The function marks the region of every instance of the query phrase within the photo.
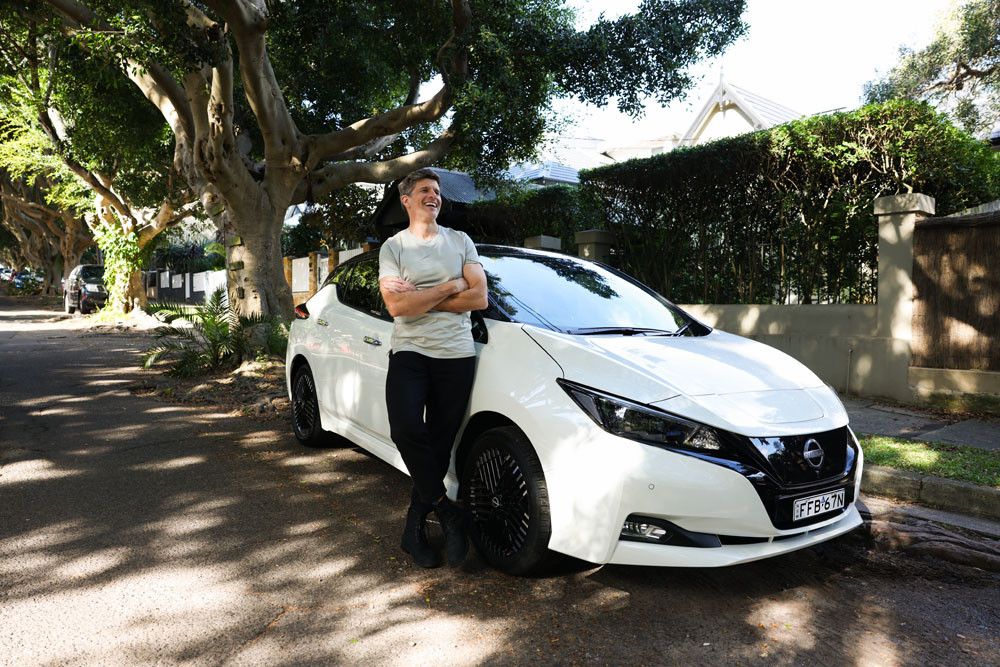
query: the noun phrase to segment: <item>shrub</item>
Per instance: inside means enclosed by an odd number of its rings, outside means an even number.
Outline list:
[[[237,306],[229,304],[224,289],[220,287],[213,293],[205,304],[196,306],[181,303],[151,302],[146,311],[164,320],[167,325],[156,329],[154,334],[158,342],[144,352],[140,359],[141,368],[149,368],[162,357],[174,357],[174,363],[166,374],[181,377],[191,376],[236,367],[245,360],[253,358],[257,351],[265,348],[278,320],[270,316],[240,314]],[[178,320],[190,322],[190,327],[168,326]]]
[[[622,268],[675,301],[685,303],[874,302],[877,290],[877,224],[872,201],[879,196],[918,191],[935,197],[940,215],[1000,197],[1000,162],[987,146],[962,132],[926,104],[894,101],[870,105],[852,112],[810,117],[762,131],[581,172],[581,181],[599,195],[608,216],[603,226],[617,236]]]

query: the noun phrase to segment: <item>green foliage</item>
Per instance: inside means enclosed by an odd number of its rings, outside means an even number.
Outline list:
[[[945,110],[969,133],[980,135],[987,133],[1000,119],[1000,0],[967,0],[951,10],[938,25],[932,42],[921,49],[901,48],[899,62],[884,78],[865,84],[865,96],[868,101],[876,102],[891,99],[926,100]]]
[[[925,104],[895,101],[850,112],[807,118],[778,127],[584,172],[580,178],[603,199],[608,217],[604,227],[617,235],[622,268],[679,303],[874,302],[877,289],[877,226],[872,201],[879,196],[918,191],[936,197],[938,214],[947,214],[1000,196],[1000,162],[989,148],[965,134]]]
[[[244,361],[253,358],[258,350],[268,345],[273,337],[275,344],[281,344],[282,332],[274,333],[283,324],[271,317],[258,314],[248,316],[240,313],[238,306],[229,304],[224,288],[219,287],[204,304],[196,306],[180,303],[156,302],[148,304],[147,311],[163,320],[167,326],[157,328],[154,333],[158,343],[144,352],[140,359],[141,368],[149,368],[163,357],[173,357],[173,364],[166,374],[181,377],[187,377],[235,367]],[[189,322],[191,327],[170,326],[178,320]],[[283,342],[287,347],[287,327]],[[267,335],[262,338],[261,331]]]
[[[286,226],[282,234],[282,256],[300,257],[323,248],[330,250],[356,245],[375,235],[375,231],[371,219],[379,201],[379,195],[372,188],[350,185],[339,190],[335,190],[305,211],[296,226]]]
[[[603,206],[593,189],[574,186],[556,185],[535,189],[515,188],[506,190],[495,199],[476,202],[469,207],[469,231],[477,240],[512,245],[521,245],[526,238],[538,235],[546,235],[560,238],[565,252],[575,248],[575,232],[587,229],[602,228],[605,218]]]
[[[472,0],[472,24],[462,36],[452,35],[452,4],[429,0],[384,0],[362,3],[337,0],[322,3],[294,1],[270,4],[267,38],[268,56],[296,125],[305,133],[325,133],[403,104],[414,84],[446,76],[455,89],[449,125],[458,133],[443,166],[474,172],[482,182],[491,182],[512,163],[532,158],[542,136],[559,125],[550,105],[554,97],[575,97],[602,106],[614,99],[621,110],[638,117],[645,97],[651,95],[663,104],[682,95],[692,82],[686,69],[698,60],[716,55],[747,30],[741,19],[746,0],[645,0],[633,15],[602,21],[589,30],[576,32],[572,13],[561,0]],[[410,127],[372,159],[383,160],[422,148],[443,129],[440,121]],[[254,156],[262,160],[262,143],[254,115],[240,108],[235,121],[253,138]],[[468,48],[468,76],[453,73],[447,58],[458,48]],[[156,34],[157,47],[170,28],[165,21],[159,29],[142,19],[143,26],[132,29]],[[116,11],[122,25],[128,22],[126,11]],[[87,4],[110,7],[110,0]],[[143,5],[139,0],[129,0],[127,6]]]
[[[104,255],[105,274],[104,281],[108,296],[105,308],[117,311],[124,311],[127,307],[129,282],[133,273],[141,270],[142,254],[136,235],[125,231],[120,227],[102,219],[96,224],[91,226],[96,241]]]

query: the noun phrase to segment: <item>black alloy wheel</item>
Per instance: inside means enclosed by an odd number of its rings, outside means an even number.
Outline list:
[[[325,434],[320,425],[319,411],[316,387],[309,365],[303,365],[295,373],[292,384],[292,407],[294,432],[298,440],[307,446],[313,447],[321,445],[325,440]]]
[[[462,498],[471,515],[472,525],[471,537],[477,549],[493,567],[510,574],[520,575],[542,568],[549,554],[548,543],[551,533],[548,494],[541,465],[527,438],[515,426],[493,428],[478,437],[464,463],[461,480]]]

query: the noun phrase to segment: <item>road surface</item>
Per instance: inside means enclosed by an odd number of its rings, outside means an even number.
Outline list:
[[[147,340],[136,334],[95,333],[67,315],[23,308],[17,300],[0,297],[0,664],[365,664],[382,665],[561,664],[920,665],[997,664],[1000,654],[1000,576],[972,568],[878,550],[860,531],[815,549],[727,569],[666,569],[593,565],[567,560],[545,576],[521,579],[499,574],[472,557],[462,570],[423,570],[410,564],[397,545],[410,488],[406,477],[349,445],[309,451],[299,447],[286,424],[259,424],[194,406],[165,403],[129,391],[143,376],[134,359]]]

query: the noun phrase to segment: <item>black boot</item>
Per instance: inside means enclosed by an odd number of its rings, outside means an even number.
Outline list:
[[[468,544],[466,532],[466,517],[464,511],[445,497],[433,504],[434,509],[440,521],[445,537],[445,550],[448,563],[453,567],[459,567],[463,562],[468,552]]]
[[[425,520],[427,512],[419,507],[411,505],[409,509],[401,543],[401,547],[404,552],[410,554],[416,564],[424,568],[435,568],[441,566],[438,556],[428,543],[425,530]]]

